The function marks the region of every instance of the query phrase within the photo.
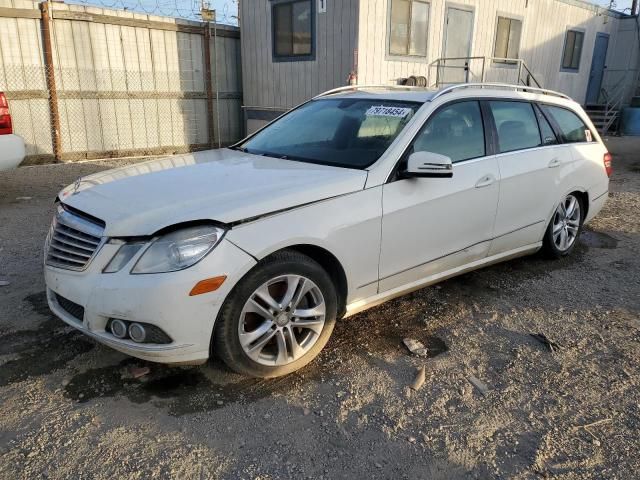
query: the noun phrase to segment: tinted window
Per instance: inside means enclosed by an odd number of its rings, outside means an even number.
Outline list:
[[[374,99],[323,99],[312,101],[292,111],[271,124],[238,147],[255,154],[350,168],[366,168],[379,158],[402,130],[422,104],[414,102],[405,102]]]
[[[480,107],[477,101],[455,103],[436,112],[427,122],[415,140],[413,146],[413,151],[427,151],[448,156],[454,162],[485,156],[484,132]]]
[[[489,103],[494,119],[498,135],[499,147],[499,152],[506,152],[536,147],[541,145],[540,135],[532,104],[525,102],[497,101],[491,101]]]
[[[295,1],[277,4],[273,5],[273,20],[274,52],[275,56],[287,57],[294,56],[307,56],[312,54],[312,11],[311,0],[298,0]]]
[[[542,107],[545,113],[552,116],[559,128],[564,142],[571,143],[592,141],[591,133],[583,121],[574,113],[569,110],[559,107],[545,105]]]
[[[552,145],[558,143],[556,136],[551,126],[540,110],[538,108],[534,108],[538,121],[542,137],[542,145]]]

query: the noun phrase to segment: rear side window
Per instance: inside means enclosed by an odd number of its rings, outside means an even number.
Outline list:
[[[478,101],[465,101],[455,103],[445,107],[435,113],[427,122],[416,138],[413,145],[413,152],[424,151],[436,153],[450,157],[453,163],[461,161],[484,156],[485,150],[484,131],[480,107]]]
[[[536,147],[541,145],[541,138],[532,104],[525,102],[499,101],[490,101],[489,105],[492,112],[498,135],[499,149],[501,153]]]
[[[587,142],[594,141],[590,130],[578,115],[567,109],[555,106],[543,105],[542,108],[547,114],[552,116],[559,128],[562,138],[565,143],[572,143]]]

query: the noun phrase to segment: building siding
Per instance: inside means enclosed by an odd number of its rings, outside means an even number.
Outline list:
[[[245,107],[249,110],[253,107],[283,109],[288,109],[323,91],[346,83],[347,77],[352,69],[357,40],[359,0],[329,0],[326,13],[315,13],[315,59],[310,61],[274,62],[272,57],[271,2],[267,0],[245,0],[240,3],[241,41],[243,80],[243,99]]]
[[[416,61],[409,61],[405,58],[391,57],[387,54],[388,37],[387,30],[389,0],[361,0],[359,22],[360,26],[358,43],[360,55],[358,78],[360,84],[396,83],[398,79],[413,75],[427,76],[430,85],[436,84],[434,62],[442,56],[446,5],[471,7],[474,11],[474,23],[471,56],[492,56],[498,15],[505,15],[523,20],[519,57],[525,61],[536,78],[544,87],[563,91],[582,103],[586,93],[596,32],[611,34],[607,58],[609,64],[620,45],[616,45],[616,33],[620,20],[617,16],[611,16],[601,9],[599,15],[592,7],[586,8],[577,2],[564,2],[556,0],[515,1],[509,0],[457,0],[453,3],[442,0],[430,0],[430,10],[427,57]],[[561,72],[560,67],[566,32],[568,28],[578,28],[585,32],[579,72]],[[502,66],[502,71],[492,68],[488,80],[499,80],[509,72]],[[475,68],[477,78],[481,69],[478,63]]]

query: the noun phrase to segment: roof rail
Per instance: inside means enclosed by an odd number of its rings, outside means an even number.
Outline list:
[[[316,95],[313,99],[319,98],[333,94],[350,91],[367,90],[375,89],[394,90],[407,90],[420,91],[433,90],[426,87],[407,86],[401,85],[384,85],[379,84],[375,85],[352,85],[335,88]]]
[[[552,90],[528,86],[502,83],[461,83],[443,89],[437,92],[431,100],[432,101],[445,94],[458,89],[467,88],[502,88],[517,91],[521,91],[545,94],[571,100],[571,98],[565,94]]]

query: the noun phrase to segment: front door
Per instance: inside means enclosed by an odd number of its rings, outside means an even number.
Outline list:
[[[469,66],[471,51],[473,24],[473,11],[463,9],[456,7],[448,7],[446,13],[443,55],[444,60],[440,63],[438,84],[451,84],[468,82],[469,78]]]
[[[449,103],[434,113],[416,137],[402,160],[406,162],[406,155],[419,151],[427,151],[449,156],[453,163],[453,176],[449,178],[400,178],[383,186],[383,208],[379,287],[381,292],[408,285],[485,257],[491,240],[499,192],[499,171],[496,157],[486,155],[482,116],[478,100]]]
[[[597,104],[598,102],[605,67],[606,57],[608,47],[609,35],[602,33],[598,33],[596,38],[590,73],[585,104]]]

